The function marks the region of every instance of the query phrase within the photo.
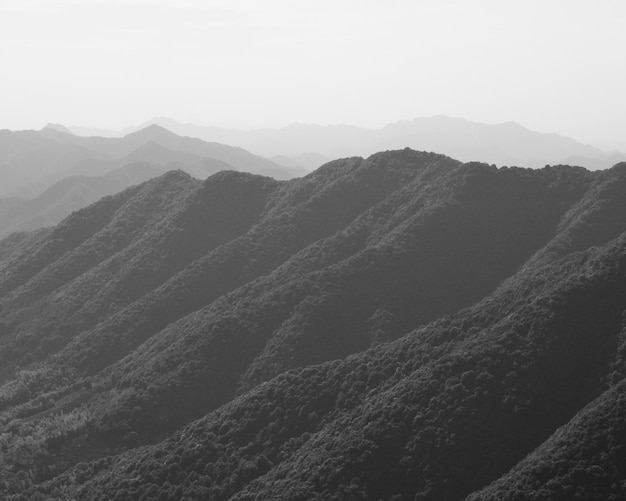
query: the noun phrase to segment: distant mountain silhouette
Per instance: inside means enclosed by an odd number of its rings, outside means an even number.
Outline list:
[[[165,173],[169,169],[161,164],[135,163],[129,163],[125,166],[101,176],[90,177],[86,176],[78,176],[63,178],[34,198],[25,200],[19,199],[9,199],[4,203],[5,199],[0,199],[0,238],[17,231],[30,231],[40,228],[55,225],[72,212],[95,202],[104,196],[111,195],[129,187]]]
[[[303,153],[298,155],[292,156],[279,155],[269,158],[273,161],[284,166],[296,168],[303,168],[312,171],[316,169],[320,166],[332,160],[332,158],[316,153]]]
[[[604,153],[595,157],[589,157],[573,156],[565,158],[562,163],[569,165],[576,165],[589,167],[597,169],[605,169],[622,162],[626,161],[626,154],[616,151]]]
[[[182,124],[168,118],[154,118],[138,128],[158,124],[178,134],[242,147],[265,157],[274,158],[286,165],[300,165],[309,169],[317,167],[329,159],[350,156],[367,156],[378,151],[408,147],[445,154],[464,161],[483,161],[500,165],[531,167],[537,168],[549,164],[568,163],[568,159],[575,159],[579,165],[593,169],[605,168],[626,159],[626,154],[618,154],[614,157],[596,148],[556,134],[545,134],[532,131],[512,122],[492,125],[477,123],[458,118],[438,116],[397,122],[378,129],[369,129],[345,125],[329,126],[295,124],[279,129],[260,129],[247,131]],[[298,161],[297,157],[312,154],[322,155],[321,163]],[[128,128],[125,132],[133,132],[135,128]]]
[[[147,162],[163,166],[163,171],[177,168],[181,169],[199,179],[203,179],[222,170],[238,170],[232,165],[220,160],[178,150],[173,150],[169,149],[157,142],[151,140],[117,161],[120,165],[126,165],[135,162]]]
[[[50,174],[60,172],[82,163],[87,163],[95,168],[110,161],[110,158],[78,144],[67,144],[61,143],[54,139],[52,135],[60,135],[64,137],[73,137],[54,129],[45,129],[47,133],[32,131],[16,131],[0,130],[0,196],[5,196],[10,194],[21,186],[38,181]]]
[[[68,128],[60,124],[53,123],[49,123],[43,128],[46,129],[50,129],[58,131],[67,134],[73,135],[74,133]]]
[[[65,132],[63,126],[53,125],[38,131],[0,131],[0,196],[18,196],[32,198],[55,182],[70,176],[99,176],[123,166],[125,162],[149,162],[163,165],[174,161],[179,162],[182,169],[189,167],[191,174],[206,172],[210,175],[218,165],[226,168],[251,172],[283,179],[305,174],[306,170],[284,167],[241,149],[214,143],[208,143],[195,138],[180,137],[164,128],[155,125],[120,138],[82,137]]]
[[[209,143],[196,138],[179,136],[172,132],[158,125],[153,124],[119,138],[83,137],[64,135],[53,132],[53,136],[56,140],[65,144],[76,144],[86,147],[103,155],[119,158],[130,154],[147,143],[155,143],[171,150],[195,155],[201,158],[210,158],[224,162],[238,170],[270,176],[280,179],[286,179],[305,172],[282,167],[266,159],[251,154],[241,148],[223,145],[214,142]],[[50,134],[48,128],[41,131]]]
[[[460,162],[441,155],[404,149],[331,162],[302,178],[286,181],[226,170],[201,181],[176,170],[108,197],[70,215],[53,229],[11,235],[0,243],[0,415],[2,454],[0,495],[7,499],[475,499],[623,499],[625,495],[626,369],[626,163],[598,172],[562,165],[533,170]]]
[[[121,137],[125,134],[123,132],[111,129],[101,128],[96,128],[77,126],[72,125],[72,126],[67,127],[71,132],[77,135],[86,137],[93,136],[103,137],[108,138]]]

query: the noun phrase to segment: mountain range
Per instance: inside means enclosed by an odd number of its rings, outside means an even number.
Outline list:
[[[200,174],[204,177],[221,169],[239,170],[286,179],[306,173],[307,171],[284,167],[239,148],[216,143],[210,143],[194,138],[179,136],[157,125],[151,125],[119,138],[87,137],[76,136],[60,126],[52,124],[38,131],[0,131],[0,196],[19,196],[32,197],[58,180],[77,175],[100,176],[131,163],[148,162],[155,164],[171,164],[178,161],[182,169],[189,170],[192,175]],[[207,171],[207,163],[212,164]]]
[[[284,128],[243,130],[183,124],[166,117],[154,118],[138,127],[130,127],[120,132],[71,128],[78,134],[88,135],[97,133],[115,136],[127,134],[152,124],[157,124],[178,134],[238,146],[286,165],[297,165],[312,170],[332,159],[351,156],[367,156],[379,151],[398,149],[406,147],[444,154],[465,161],[482,161],[500,166],[515,166],[539,168],[549,164],[564,164],[577,165],[593,169],[607,168],[626,159],[626,153],[617,151],[605,151],[560,135],[535,132],[513,122],[498,124],[484,124],[453,117],[435,116],[395,122],[378,129],[371,129],[346,125],[326,126],[303,124],[293,124]]]
[[[54,228],[12,235],[0,242],[0,495],[5,499],[158,500],[193,499],[416,499],[421,500],[624,499],[626,490],[626,162],[600,172],[562,165],[534,169],[504,168],[406,149],[332,161],[307,176],[284,181],[243,172],[221,171],[201,181],[177,169],[75,211]]]
[[[11,233],[35,230],[40,228],[54,226],[72,212],[87,206],[97,201],[104,196],[111,195],[131,186],[163,174],[179,164],[174,163],[170,164],[139,162],[126,165],[101,176],[71,176],[58,181],[33,198],[23,198],[13,197],[0,199],[0,238],[7,236]]]
[[[305,174],[304,170],[295,166],[285,167],[237,148],[178,136],[156,125],[150,126],[121,138],[109,139],[98,137],[82,138],[57,125],[50,125],[40,131],[24,131],[20,132],[0,131],[0,237],[15,231],[25,231],[55,225],[72,212],[95,202],[103,196],[110,195],[173,169],[181,169],[195,177],[203,179],[221,170],[240,170],[263,174],[283,179]]]

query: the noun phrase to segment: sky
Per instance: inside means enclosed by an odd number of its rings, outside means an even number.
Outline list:
[[[539,132],[554,132],[599,145],[626,144],[626,1],[617,0],[273,0],[0,0],[0,129],[38,129],[50,121],[67,125],[121,129],[161,115],[196,124],[247,128],[284,126],[291,123],[346,124],[376,128],[400,120],[446,114],[488,124],[514,121]]]

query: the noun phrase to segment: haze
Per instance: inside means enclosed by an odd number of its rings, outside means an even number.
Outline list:
[[[48,122],[117,129],[142,122],[153,116],[168,116],[180,121],[210,125],[243,127],[282,126],[294,122],[326,124],[344,123],[375,128],[402,119],[443,114],[488,123],[515,121],[539,132],[555,132],[604,147],[626,144],[626,66],[622,60],[626,41],[626,3],[620,0],[586,1],[476,1],[342,0],[289,1],[101,0],[86,1],[0,0],[0,128],[19,129],[40,128]]]

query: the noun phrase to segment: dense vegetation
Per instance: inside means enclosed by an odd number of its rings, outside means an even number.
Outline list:
[[[598,173],[560,165],[537,170],[460,163],[445,156],[405,150],[331,162],[305,178],[284,182],[243,173],[222,172],[200,182],[181,172],[172,172],[77,211],[51,231],[15,235],[0,242],[0,357],[3,385],[0,389],[0,492],[6,499],[529,499],[622,499],[626,492],[626,163]]]

